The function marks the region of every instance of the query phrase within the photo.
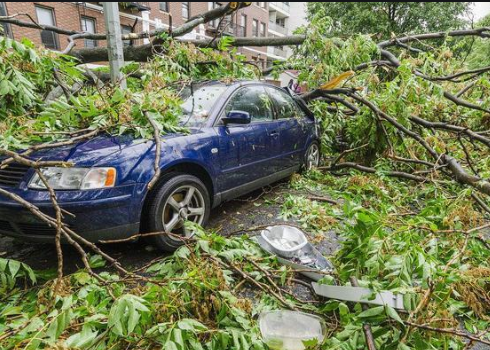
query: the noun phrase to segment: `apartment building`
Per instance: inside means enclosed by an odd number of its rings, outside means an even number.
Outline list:
[[[293,29],[288,27],[290,19],[290,2],[254,2],[250,5],[224,18],[200,26],[185,37],[192,39],[202,39],[223,35],[239,37],[256,37],[279,36],[290,34]],[[53,25],[66,29],[99,33],[105,32],[102,2],[0,2],[0,16],[19,14],[27,14],[40,24]],[[121,2],[119,6],[120,10],[121,33],[148,31],[158,28],[176,27],[182,24],[189,18],[226,3],[210,2]],[[42,45],[53,50],[62,50],[68,44],[67,37],[53,32],[4,24],[3,29],[4,34],[17,40],[27,37],[37,45]],[[289,54],[284,48],[242,47],[237,49],[250,60],[256,62],[263,67],[275,60],[282,60]],[[103,41],[86,40],[77,42],[77,47],[95,47],[99,45],[106,45]],[[145,43],[147,39],[126,41],[124,45],[137,45]],[[28,16],[18,17],[29,22]]]

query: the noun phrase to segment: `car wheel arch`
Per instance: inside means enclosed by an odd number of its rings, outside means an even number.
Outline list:
[[[214,199],[214,184],[211,176],[209,171],[203,166],[195,162],[187,161],[183,161],[181,162],[172,164],[165,167],[161,169],[160,179],[154,186],[151,190],[146,192],[143,202],[142,209],[140,216],[142,220],[141,221],[141,230],[144,231],[145,229],[142,224],[143,224],[145,215],[147,215],[146,211],[149,200],[151,197],[150,192],[157,190],[161,186],[162,182],[168,175],[172,173],[179,174],[187,174],[192,175],[196,177],[203,182],[207,189],[210,196],[210,201],[212,206]]]

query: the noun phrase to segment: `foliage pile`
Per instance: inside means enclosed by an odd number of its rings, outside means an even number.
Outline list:
[[[162,131],[175,131],[178,127],[181,100],[178,93],[184,86],[196,81],[235,78],[255,78],[258,72],[254,65],[244,65],[245,57],[233,50],[224,54],[212,49],[201,49],[169,40],[166,47],[168,55],[155,57],[151,62],[141,67],[137,64],[129,64],[123,68],[128,76],[130,89],[124,90],[101,82],[94,74],[79,66],[74,58],[67,55],[56,54],[50,51],[34,48],[32,43],[27,40],[17,42],[5,37],[0,37],[0,148],[7,149],[24,148],[33,143],[67,139],[67,132],[95,130],[105,131],[112,134],[129,133],[137,137],[151,138],[153,134],[152,128],[143,112],[148,113]],[[60,83],[69,92],[54,99],[49,96]],[[222,41],[220,48],[226,49],[226,41]],[[212,62],[212,64],[199,64],[199,62]],[[137,71],[137,77],[131,76]],[[75,90],[71,94],[70,86]]]
[[[435,47],[420,41],[399,47],[396,41],[386,41],[384,45],[393,45],[393,54],[386,51],[386,46],[379,46],[369,35],[354,35],[342,41],[327,35],[334,22],[325,20],[326,14],[319,10],[313,18],[305,40],[285,65],[299,71],[299,79],[310,92],[304,95],[321,123],[323,148],[330,161],[326,169],[339,172],[349,167],[370,172],[408,178],[417,181],[445,183],[451,178],[479,189],[489,175],[490,156],[488,135],[490,110],[488,66],[474,72],[465,64],[461,65],[469,50],[467,39],[458,39],[448,36]],[[459,169],[450,166],[448,159],[457,159]],[[277,65],[276,73],[280,72],[284,65]]]
[[[150,280],[145,284],[107,272],[100,272],[103,283],[83,270],[65,277],[64,289],[57,295],[53,295],[53,282],[49,281],[39,287],[14,289],[10,283],[0,302],[0,343],[2,348],[22,347],[28,349],[48,348],[119,349],[134,347],[142,349],[154,348],[177,349],[264,349],[251,317],[261,309],[273,307],[276,302],[265,296],[259,306],[253,306],[251,302],[232,293],[237,281],[230,270],[222,266],[239,265],[246,271],[253,271],[251,263],[246,263],[245,258],[260,259],[262,252],[246,238],[226,239],[217,235],[201,236],[192,246],[180,248],[172,257],[164,258],[148,267],[144,273]],[[21,270],[15,267],[18,263],[12,260],[0,260],[0,266],[8,281],[27,278],[35,282],[32,271],[25,267]],[[265,280],[264,274],[253,272],[253,278],[259,281]],[[273,260],[265,258],[260,263],[267,267]],[[94,256],[92,262],[101,261]],[[284,269],[284,278],[288,275]]]
[[[5,293],[0,302],[0,341],[1,348],[21,347],[30,349],[45,348],[121,349],[129,347],[144,349],[159,347],[171,349],[263,349],[255,318],[261,311],[284,308],[296,308],[321,315],[328,321],[329,337],[322,348],[359,349],[365,346],[362,325],[370,322],[378,349],[465,348],[465,339],[452,334],[439,333],[439,329],[457,330],[462,325],[472,334],[483,332],[490,326],[488,296],[490,292],[490,251],[477,231],[470,230],[483,222],[481,216],[456,187],[451,191],[426,186],[408,187],[398,180],[359,175],[348,178],[338,178],[313,171],[306,177],[296,177],[290,186],[292,191],[321,193],[342,203],[336,206],[292,195],[287,196],[282,207],[282,216],[298,220],[307,216],[311,219],[301,223],[312,237],[324,235],[328,229],[341,233],[341,249],[332,259],[337,268],[338,276],[326,276],[321,283],[349,284],[349,276],[358,276],[362,286],[404,294],[404,305],[409,312],[416,309],[428,287],[433,289],[430,300],[411,322],[435,328],[431,330],[415,328],[410,330],[405,321],[410,317],[387,307],[373,307],[363,312],[361,307],[334,300],[318,300],[314,303],[304,303],[304,295],[293,297],[289,292],[294,284],[294,273],[264,254],[248,236],[228,238],[198,230],[197,239],[180,248],[174,255],[152,263],[145,271],[146,283],[106,271],[98,273],[103,282],[82,270],[64,278],[64,289],[57,295],[53,295],[53,279],[26,289],[24,279],[33,279],[33,272],[12,260],[1,260],[0,267],[9,282],[18,278],[20,284],[4,286]],[[317,222],[332,217],[337,220],[318,229]],[[93,256],[92,261],[100,267],[100,260]]]

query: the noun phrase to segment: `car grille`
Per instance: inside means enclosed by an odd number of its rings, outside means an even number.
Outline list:
[[[49,225],[42,223],[13,223],[6,221],[0,220],[0,232],[22,234],[29,235],[52,236],[56,236],[56,229],[49,226]]]
[[[0,220],[0,231],[10,232],[15,230],[13,228],[10,223],[10,222]]]
[[[12,187],[18,186],[22,180],[29,169],[29,167],[27,166],[15,163],[11,163],[8,167],[4,169],[0,169],[0,185]]]
[[[17,223],[16,225],[18,226],[19,230],[23,233],[27,235],[36,235],[51,236],[55,236],[56,234],[56,229],[45,224],[39,223],[40,224],[35,224]]]

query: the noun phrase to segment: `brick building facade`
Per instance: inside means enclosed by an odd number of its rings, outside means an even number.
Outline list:
[[[99,33],[105,33],[105,25],[102,4],[97,2],[0,2],[0,15],[29,14],[37,23],[54,25],[66,29]],[[224,3],[208,2],[139,2],[137,3],[120,3],[120,17],[121,29],[123,33],[146,31],[161,27],[178,26],[185,22],[188,18],[195,16]],[[241,37],[261,37],[269,35],[269,2],[254,2],[250,5],[221,20],[216,20],[205,25],[197,28],[191,33],[187,34],[187,38],[211,38],[217,34]],[[67,37],[50,32],[10,25],[4,25],[5,34],[15,39],[19,40],[26,36],[36,44],[57,50],[62,50],[68,44]],[[239,49],[248,59],[257,61],[261,65],[265,66],[268,60],[281,58],[268,54],[267,48],[259,47],[244,47]],[[83,47],[104,46],[106,41],[79,40],[76,47]],[[125,42],[125,45],[136,45],[143,44],[146,39]],[[19,18],[26,21],[28,17],[24,16]]]

